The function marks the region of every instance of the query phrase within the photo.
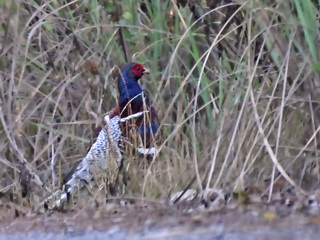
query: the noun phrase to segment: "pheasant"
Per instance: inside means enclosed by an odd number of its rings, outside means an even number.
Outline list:
[[[138,80],[143,76],[146,71],[143,65],[133,62],[125,65],[119,74],[118,79],[118,85],[119,97],[117,106],[112,109],[111,113],[104,116],[104,126],[100,131],[96,140],[82,161],[78,165],[75,171],[65,185],[63,190],[58,190],[51,196],[44,201],[46,208],[53,209],[62,207],[67,200],[69,195],[73,195],[86,186],[91,186],[99,172],[107,172],[109,164],[116,162],[117,166],[122,166],[124,148],[126,144],[134,145],[139,153],[143,155],[153,155],[157,149],[154,146],[159,129],[159,124],[158,117],[155,110],[151,104],[149,97],[145,93],[139,85]]]

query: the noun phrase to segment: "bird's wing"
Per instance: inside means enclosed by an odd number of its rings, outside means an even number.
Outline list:
[[[76,193],[85,186],[90,186],[94,179],[101,170],[106,171],[111,163],[115,161],[118,166],[121,164],[122,156],[121,150],[118,144],[121,138],[121,133],[120,122],[125,122],[133,118],[141,117],[145,112],[140,112],[121,119],[119,116],[115,116],[110,119],[109,114],[104,117],[105,125],[100,132],[96,140],[85,157],[79,164],[69,180],[65,185],[63,191],[59,190],[46,199],[45,203],[49,209],[54,209],[59,208],[66,202],[68,194],[72,195]]]

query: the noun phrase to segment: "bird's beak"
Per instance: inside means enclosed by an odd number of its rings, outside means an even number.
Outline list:
[[[147,68],[144,68],[143,74],[144,73],[145,74],[149,74],[150,72],[151,71]]]

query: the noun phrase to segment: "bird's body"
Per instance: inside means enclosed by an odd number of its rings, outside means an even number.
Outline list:
[[[142,76],[145,70],[141,64],[133,63],[128,63],[121,71],[118,77],[118,82],[119,98],[118,105],[111,111],[110,118],[115,116],[126,117],[139,112],[146,112],[144,115],[132,120],[121,124],[122,136],[128,138],[132,141],[136,141],[139,136],[140,148],[150,148],[154,144],[159,126],[158,116],[154,108],[151,104],[149,97],[142,89],[139,84],[138,81]]]
[[[129,63],[124,66],[119,75],[118,80],[119,100],[117,106],[114,107],[110,114],[106,115],[104,119],[104,126],[100,131],[96,140],[83,160],[78,165],[75,171],[65,185],[64,190],[54,193],[48,200],[55,200],[49,209],[60,208],[66,200],[68,195],[73,195],[80,189],[87,185],[90,186],[99,172],[108,171],[110,164],[115,163],[119,166],[123,160],[123,145],[129,142],[139,153],[148,155],[154,153],[154,145],[159,126],[158,118],[155,109],[151,106],[149,98],[143,91],[139,85],[138,81],[142,76],[145,70],[141,64],[133,63]],[[138,145],[133,145],[138,142]]]

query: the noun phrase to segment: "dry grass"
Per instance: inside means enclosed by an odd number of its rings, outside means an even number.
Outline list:
[[[114,69],[132,59],[142,63],[151,69],[151,74],[142,80],[160,114],[165,135],[160,154],[148,165],[143,166],[136,157],[127,158],[126,165],[130,179],[129,184],[124,190],[123,196],[164,200],[173,192],[184,189],[194,177],[192,187],[205,193],[213,189],[242,190],[254,184],[270,197],[279,178],[284,178],[287,186],[292,186],[303,192],[311,191],[319,185],[319,169],[318,142],[320,125],[319,82],[320,78],[319,49],[319,10],[316,1],[304,0],[278,1],[234,1],[228,4],[223,1],[188,1],[162,1],[150,0],[98,1],[94,0],[78,1],[45,1],[1,0],[0,99],[0,202],[8,209],[15,208],[26,213],[52,191],[61,186],[63,178],[85,154],[93,138],[93,130],[100,122],[102,116],[114,106],[117,97]]]

